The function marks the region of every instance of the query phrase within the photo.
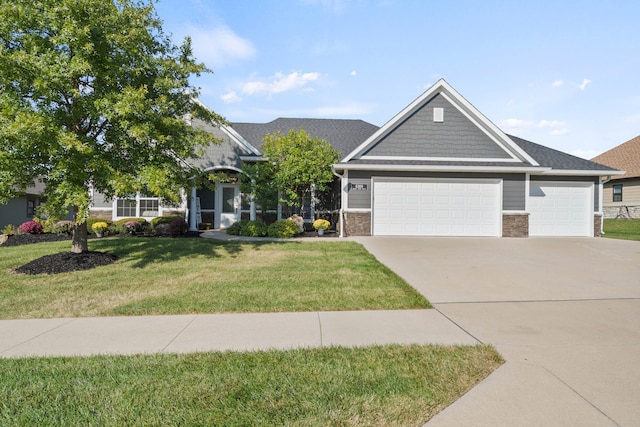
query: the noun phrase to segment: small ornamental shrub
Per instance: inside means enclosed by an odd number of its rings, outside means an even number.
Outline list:
[[[248,221],[249,220],[242,220],[234,223],[226,229],[226,233],[230,235],[240,235],[241,230],[244,223]]]
[[[100,222],[103,222],[107,224],[110,234],[117,234],[118,232],[116,228],[112,226],[113,222],[110,219],[106,218],[91,217],[86,219],[87,229],[88,233],[93,233],[93,224]]]
[[[28,221],[23,223],[19,226],[19,230],[25,233],[32,234],[42,234],[43,230],[43,228],[41,224],[37,222],[33,221]]]
[[[188,230],[188,226],[187,222],[182,219],[176,219],[169,224],[168,230],[171,235],[181,235],[186,234],[187,230]]]
[[[152,231],[156,232],[156,229],[157,225],[164,224],[169,224],[174,221],[177,220],[181,220],[185,219],[181,216],[161,216],[159,217],[153,218],[150,223],[150,224]]]
[[[7,224],[2,230],[2,234],[8,235],[12,235],[19,234],[20,232],[20,230],[16,226],[12,224]]]
[[[313,228],[316,230],[327,230],[330,226],[330,222],[324,219],[318,219],[313,222]]]
[[[284,238],[288,238],[293,237],[299,234],[298,226],[294,221],[288,219],[284,220],[279,220],[275,222],[269,226],[267,234],[269,237]]]
[[[254,221],[248,220],[250,221],[244,221],[241,226],[240,233],[241,236],[258,237],[263,237],[267,235],[268,229],[267,225],[260,221]]]
[[[150,224],[143,218],[124,218],[119,220],[115,223],[117,227],[119,233],[127,233],[131,231],[136,232],[143,232],[147,230]],[[132,224],[127,228],[126,223],[136,223],[136,227]]]
[[[140,228],[140,224],[138,222],[134,221],[129,221],[124,224],[126,231],[131,232],[136,232]]]
[[[96,234],[101,233],[103,233],[108,229],[109,225],[105,222],[97,222],[92,225],[92,229]]]
[[[57,234],[71,234],[73,231],[74,226],[74,222],[73,221],[65,220],[60,220],[62,221],[57,221],[53,226],[51,230],[52,233]]]

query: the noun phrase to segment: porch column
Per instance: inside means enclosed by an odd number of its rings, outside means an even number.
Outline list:
[[[197,231],[197,227],[196,220],[197,222],[196,201],[196,188],[192,186],[191,191],[189,210],[189,231]]]
[[[255,192],[255,187],[256,183],[254,178],[251,181],[251,185],[252,191],[250,195],[250,220],[255,221],[256,219],[256,213]]]

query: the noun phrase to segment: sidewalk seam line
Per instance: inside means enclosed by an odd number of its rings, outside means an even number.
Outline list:
[[[433,309],[439,313],[456,326],[479,343],[483,345],[485,344],[484,342],[472,334],[467,330],[448,316],[441,311],[434,305],[433,304]]]
[[[320,315],[320,312],[317,312],[317,316],[319,329],[320,345],[320,347],[324,347],[323,342],[323,338],[322,323]]]
[[[169,346],[180,336],[184,333],[184,331],[201,315],[197,314],[176,334],[159,352],[164,353]]]
[[[559,381],[566,387],[578,396],[596,410],[612,422],[617,426],[622,426],[614,420],[604,412],[588,399],[564,381],[548,368],[544,366],[541,367],[545,370]]]
[[[78,320],[77,318],[73,318],[68,320],[68,321],[57,326],[47,330],[37,335],[33,336],[28,339],[17,344],[13,346],[1,351],[0,354],[4,354],[25,344],[43,336],[62,327],[74,322]]]

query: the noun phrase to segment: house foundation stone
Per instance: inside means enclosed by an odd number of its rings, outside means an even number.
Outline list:
[[[505,237],[520,237],[520,238],[529,236],[529,213],[510,213],[508,214],[503,214],[502,223],[502,236]]]
[[[600,237],[602,233],[601,231],[602,229],[602,218],[603,218],[601,214],[594,214],[594,237]]]
[[[371,236],[371,212],[344,212],[344,236]]]

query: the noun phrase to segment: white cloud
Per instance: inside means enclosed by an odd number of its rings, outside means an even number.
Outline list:
[[[550,134],[554,136],[560,136],[565,135],[569,133],[569,130],[565,128],[561,129],[556,129],[552,130]]]
[[[557,80],[552,83],[552,87],[560,87],[564,85],[564,81],[562,80]]]
[[[590,82],[591,84],[591,80],[584,78],[582,84],[578,87],[583,91],[584,91],[586,87]]]
[[[243,38],[234,33],[231,29],[225,26],[220,26],[209,30],[205,30],[197,28],[191,28],[187,30],[191,34],[192,40],[192,45],[195,57],[209,66],[220,66],[240,60],[252,59],[255,56],[256,50],[251,41]]]
[[[541,120],[538,124],[538,126],[544,128],[546,127],[553,128],[566,126],[566,122],[554,120],[548,121],[550,120]]]
[[[253,95],[266,94],[271,95],[288,91],[306,86],[310,82],[318,80],[320,74],[316,72],[307,73],[293,72],[287,75],[286,75],[279,72],[265,81],[256,80],[245,83],[242,89],[242,92],[249,95]]]
[[[221,96],[221,97],[224,103],[229,104],[233,104],[240,103],[243,99],[239,96],[238,96],[236,92],[232,90]]]
[[[354,69],[352,72],[351,70],[350,76],[356,76],[357,74],[357,73]]]

